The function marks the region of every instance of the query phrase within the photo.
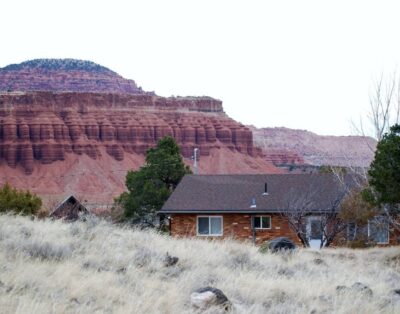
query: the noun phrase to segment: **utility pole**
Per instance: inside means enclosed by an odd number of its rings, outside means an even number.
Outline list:
[[[194,148],[194,157],[193,155],[194,161],[194,174],[198,174],[197,156],[197,152],[200,150],[198,148]]]

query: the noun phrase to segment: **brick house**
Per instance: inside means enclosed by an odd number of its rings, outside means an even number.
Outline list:
[[[289,226],[289,221],[285,213],[307,203],[306,232],[312,246],[318,247],[321,242],[321,229],[319,220],[323,211],[331,207],[332,202],[338,199],[338,195],[342,189],[341,184],[334,176],[327,174],[284,174],[266,175],[186,175],[159,212],[169,219],[170,235],[175,236],[215,238],[231,238],[259,243],[276,237],[285,236],[300,244],[299,239]],[[374,235],[370,234],[379,244],[395,244],[389,234],[388,224],[376,226],[370,223],[368,229],[374,230]]]

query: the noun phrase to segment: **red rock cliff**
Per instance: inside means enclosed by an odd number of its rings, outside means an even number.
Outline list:
[[[104,147],[107,153],[117,160],[123,160],[126,153],[143,154],[161,138],[168,135],[173,136],[179,144],[184,157],[190,157],[195,147],[200,148],[200,156],[208,156],[212,148],[225,147],[252,156],[257,156],[258,152],[253,146],[252,133],[248,128],[234,121],[223,113],[222,102],[208,97],[190,98],[164,98],[152,95],[107,94],[34,92],[35,93],[0,93],[0,158],[5,160],[8,166],[13,167],[21,164],[27,174],[32,172],[35,159],[43,164],[49,164],[59,160],[64,160],[66,154],[85,154],[94,159],[100,156],[100,147]]]
[[[282,172],[260,156],[260,149],[254,148],[252,133],[248,128],[233,120],[224,113],[221,101],[208,97],[160,97],[144,91],[131,80],[127,80],[108,69],[88,61],[47,59],[38,59],[0,69],[0,184],[8,181],[16,187],[29,189],[43,196],[60,197],[67,194],[74,194],[88,200],[108,203],[125,188],[125,175],[128,170],[137,169],[144,163],[144,156],[148,148],[155,146],[158,140],[167,135],[173,136],[179,144],[186,163],[190,165],[194,147],[200,149],[200,173],[275,173]]]

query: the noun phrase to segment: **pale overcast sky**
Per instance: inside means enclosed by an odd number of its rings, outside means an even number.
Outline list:
[[[0,32],[1,36],[0,67],[34,58],[74,58],[90,60],[106,66],[127,78],[133,79],[145,89],[163,96],[178,95],[207,95],[223,100],[225,112],[242,123],[268,127],[282,126],[309,130],[320,134],[351,135],[350,120],[366,114],[368,107],[368,93],[374,79],[384,72],[391,73],[400,65],[400,1],[366,1],[282,0],[266,1],[202,0],[84,1],[1,0],[0,5]]]

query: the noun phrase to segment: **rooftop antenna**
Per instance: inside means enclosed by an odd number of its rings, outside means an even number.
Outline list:
[[[193,157],[194,161],[194,174],[196,174],[197,175],[199,171],[198,170],[197,158],[197,154],[199,150],[198,148],[194,148],[194,153]]]

